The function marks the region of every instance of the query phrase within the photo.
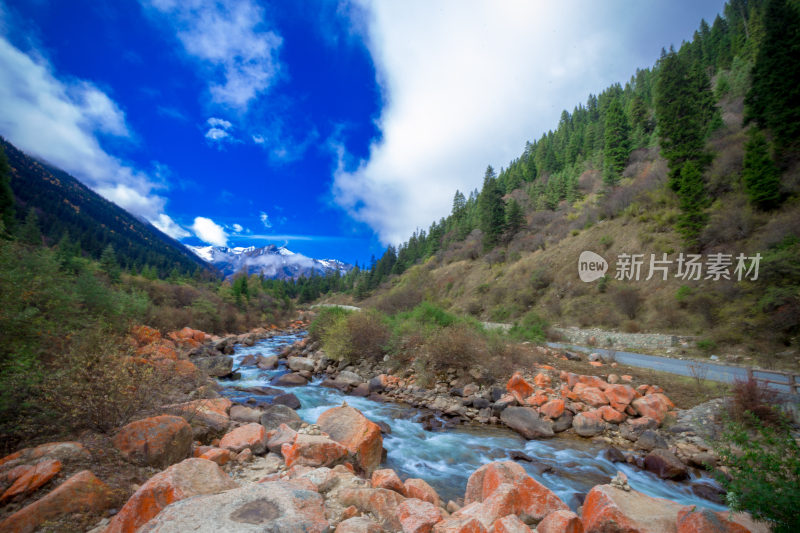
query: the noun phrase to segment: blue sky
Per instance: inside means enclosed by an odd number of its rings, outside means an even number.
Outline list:
[[[0,134],[23,150],[67,170],[106,197],[188,244],[246,245],[283,244],[308,256],[366,263],[372,254],[379,256],[387,244],[406,240],[412,231],[448,214],[455,189],[467,191],[479,186],[487,163],[499,168],[520,154],[525,143],[557,125],[559,114],[615,82],[624,82],[640,67],[652,66],[662,47],[691,37],[703,16],[710,22],[722,8],[723,1],[640,2],[632,0],[545,2],[422,0],[383,2],[317,0],[282,2],[251,0],[119,0],[114,2],[45,0],[0,1]]]

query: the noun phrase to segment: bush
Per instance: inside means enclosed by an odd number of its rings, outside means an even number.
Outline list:
[[[735,382],[732,387],[731,394],[728,404],[728,414],[736,423],[750,423],[754,417],[761,423],[772,425],[780,424],[781,414],[773,408],[777,398],[777,393],[752,377],[747,380],[740,380]]]
[[[704,352],[709,353],[713,351],[718,347],[715,341],[710,339],[702,339],[698,340],[696,344],[697,348]]]
[[[337,318],[325,331],[322,337],[323,347],[327,355],[332,359],[347,362],[354,362],[364,359],[380,360],[386,352],[386,347],[390,338],[390,331],[383,321],[382,315],[378,311],[365,310]]]
[[[323,307],[318,313],[316,317],[311,323],[308,330],[309,334],[309,340],[312,342],[318,342],[322,340],[325,332],[339,320],[348,316],[352,311],[337,307]]]
[[[630,319],[636,318],[636,315],[642,302],[642,298],[637,289],[630,287],[620,287],[614,292],[613,297],[615,303],[620,311]]]
[[[389,314],[394,314],[398,312],[406,311],[413,308],[423,300],[423,294],[421,290],[412,286],[407,285],[398,288],[385,295],[376,303],[375,307],[382,312]]]
[[[428,338],[423,347],[427,361],[433,370],[443,370],[451,368],[462,371],[467,371],[485,361],[486,347],[486,342],[475,330],[464,324],[458,324],[450,327],[438,329]]]
[[[723,464],[729,468],[729,477],[721,473],[716,477],[727,492],[727,502],[732,510],[749,512],[755,519],[769,522],[774,533],[791,533],[800,531],[800,515],[797,511],[797,503],[800,499],[800,448],[785,424],[775,428],[762,424],[758,417],[748,413],[747,423],[729,421],[720,441],[717,445],[717,451]]]
[[[515,339],[520,340],[536,342],[543,342],[546,338],[546,333],[547,323],[533,311],[529,311],[517,324],[516,322],[509,332],[509,336]]]

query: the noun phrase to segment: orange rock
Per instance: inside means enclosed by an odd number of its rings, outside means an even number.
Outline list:
[[[248,447],[254,455],[262,453],[266,450],[267,441],[266,428],[258,423],[250,423],[239,427],[226,434],[220,441],[219,447],[239,453]]]
[[[598,367],[598,368],[603,366],[603,363],[599,361],[590,361],[589,364],[594,367]]]
[[[396,509],[396,514],[404,533],[430,533],[434,525],[439,522],[444,518],[441,510],[435,505],[429,502],[414,498],[408,498],[399,504]]]
[[[428,502],[438,507],[441,506],[441,502],[440,498],[436,492],[428,483],[421,479],[415,478],[409,478],[404,483],[405,496],[409,498],[414,498]]]
[[[545,374],[540,373],[535,376],[534,381],[535,385],[541,388],[548,388],[551,384],[551,378]]]
[[[575,391],[581,401],[593,407],[598,407],[609,403],[608,399],[602,390],[598,388],[589,386],[579,390],[581,392]]]
[[[526,398],[525,403],[528,405],[536,407],[540,406],[547,402],[549,399],[546,394],[541,392],[537,392],[537,393],[533,395]]]
[[[0,474],[0,483],[4,484],[7,486],[13,483],[20,477],[31,471],[35,466],[27,464],[22,464],[6,470]]]
[[[625,409],[638,395],[632,387],[628,385],[617,385],[609,385],[604,392],[610,403],[613,408],[623,413]]]
[[[548,514],[537,526],[537,533],[584,533],[583,525],[579,517],[574,513],[570,511],[561,510]]]
[[[609,485],[599,485],[592,488],[584,501],[581,520],[586,533],[596,533],[613,531],[634,533],[661,532],[676,532],[676,517],[681,505],[666,499],[650,497],[634,490],[628,492]]]
[[[668,410],[668,406],[661,397],[662,395],[656,394],[652,394],[640,398],[634,399],[631,405],[639,415],[649,417],[656,421],[659,426],[661,425]]]
[[[405,488],[402,482],[393,469],[381,469],[373,472],[371,479],[371,484],[373,488],[382,488],[392,490],[400,494],[405,496]]]
[[[237,487],[236,483],[214,462],[199,458],[190,458],[168,468],[152,477],[136,491],[109,524],[104,533],[133,533],[171,503],[193,496],[216,493]]]
[[[487,529],[483,525],[479,520],[471,517],[451,517],[436,524],[433,528],[433,533],[488,533]]]
[[[520,405],[525,405],[524,399],[526,398],[534,393],[534,387],[523,378],[520,372],[516,372],[509,380],[507,383],[507,391],[511,394]]]
[[[622,381],[631,382],[633,381],[633,377],[630,375],[622,375],[621,378]]]
[[[232,404],[231,400],[224,398],[216,398],[214,399],[202,399],[169,406],[170,411],[175,413],[187,420],[193,426],[205,426],[212,429],[215,433],[225,431],[228,427],[230,420],[228,413]]]
[[[58,460],[47,460],[36,464],[25,470],[3,494],[0,498],[0,503],[19,495],[29,494],[35,491],[56,476],[62,470],[62,463]]]
[[[607,405],[597,408],[597,412],[605,421],[610,422],[615,424],[619,424],[623,422],[627,419],[626,415]]]
[[[91,455],[85,447],[78,442],[68,441],[63,442],[53,442],[40,445],[33,448],[27,448],[11,454],[0,460],[0,466],[7,463],[14,464],[29,463],[41,458],[58,459],[64,462],[72,460],[86,460],[91,459]]]
[[[595,387],[604,390],[610,385],[607,382],[600,378],[596,376],[579,375],[577,378],[578,382],[591,387]],[[575,385],[571,385],[572,388]]]
[[[379,525],[368,518],[364,517],[348,517],[350,518],[343,519],[337,526],[334,533],[383,533],[384,529]],[[356,509],[352,505],[351,508]]]
[[[366,513],[370,513],[379,520],[384,527],[391,530],[402,530],[402,526],[397,515],[397,508],[406,498],[391,490],[378,488],[357,488],[355,489],[345,489],[340,492],[338,498],[341,504],[345,506],[354,505],[362,512]]]
[[[40,499],[9,516],[0,523],[0,531],[11,533],[29,533],[34,531],[45,522],[56,519],[61,516],[77,512],[99,512],[108,508],[112,502],[112,490],[89,471],[85,470],[72,476],[58,487]]]
[[[15,452],[6,456],[1,459],[0,460],[0,466],[6,463],[7,462],[13,461],[22,457],[22,455],[25,450],[22,450]]]
[[[481,502],[473,502],[463,507],[453,514],[454,517],[472,517],[478,519],[486,528],[490,528],[497,520],[505,516],[517,514],[521,512],[522,506],[520,491],[516,485],[509,483],[502,483],[485,499]]]
[[[491,529],[495,533],[531,533],[530,528],[515,515],[512,514],[496,520]]]
[[[663,403],[667,406],[668,409],[673,409],[675,408],[675,404],[662,392],[655,392],[650,394],[653,395],[661,399]]]
[[[226,449],[214,448],[205,452],[199,458],[210,460],[216,463],[221,466],[225,465],[227,463],[231,460],[232,455],[230,451]]]
[[[345,446],[350,453],[354,455],[359,467],[366,472],[371,472],[380,465],[383,452],[382,437],[379,426],[365,417],[359,410],[348,406],[343,406],[330,409],[322,413],[318,418],[317,423],[323,432],[327,433],[333,440]]]
[[[143,325],[134,328],[131,330],[131,334],[138,345],[142,346],[154,343],[162,338],[161,333],[157,330],[148,326]]]
[[[190,361],[186,360],[178,360],[175,361],[172,369],[175,375],[182,378],[193,379],[198,377],[199,373],[198,369],[195,364]]]
[[[540,414],[548,417],[551,419],[555,419],[559,417],[563,414],[565,407],[564,401],[560,399],[556,399],[548,402],[541,406],[539,410]]]
[[[681,509],[678,513],[677,518],[677,533],[751,533],[747,528],[726,518],[727,513],[721,512],[714,512],[705,508],[697,509],[693,506]]]
[[[297,434],[293,442],[281,444],[281,452],[285,459],[286,465],[291,468],[294,464],[315,467],[332,466],[342,461],[348,454],[347,448],[326,436],[318,435]]]
[[[142,466],[147,465],[164,468],[189,456],[191,452],[192,438],[192,431],[190,425],[180,416],[162,415],[132,422],[121,428],[112,439],[114,445],[128,461]]]

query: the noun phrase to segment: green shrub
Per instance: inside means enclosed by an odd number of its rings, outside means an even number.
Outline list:
[[[729,477],[721,473],[716,477],[727,492],[727,502],[732,510],[749,512],[755,519],[769,522],[774,533],[791,533],[800,531],[800,515],[797,511],[797,503],[800,499],[800,447],[785,424],[776,428],[765,425],[752,413],[748,413],[748,424],[729,420],[726,429],[717,445],[717,451],[723,464],[728,468]]]
[[[323,348],[330,359],[347,362],[354,362],[364,359],[381,359],[386,352],[386,347],[390,339],[390,332],[384,321],[383,315],[372,309],[337,317],[334,322],[327,327],[322,337]]]
[[[338,307],[325,307],[320,310],[315,318],[310,325],[308,330],[310,341],[315,342],[321,341],[326,331],[340,319],[347,317],[352,311]]]
[[[536,342],[543,342],[546,338],[546,333],[547,323],[533,311],[530,311],[518,322],[510,329],[509,336],[513,339]]]
[[[713,351],[718,347],[715,341],[710,339],[701,339],[696,342],[696,347],[704,352],[709,353]]]
[[[603,246],[606,250],[610,248],[613,244],[614,241],[612,237],[608,235],[603,235],[599,240],[599,244]]]

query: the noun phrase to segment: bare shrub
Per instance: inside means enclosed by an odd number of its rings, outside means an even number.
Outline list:
[[[489,265],[493,265],[497,264],[504,263],[506,259],[506,253],[504,249],[498,247],[494,249],[490,252],[485,255],[484,259]]]
[[[634,320],[628,320],[623,323],[623,331],[630,333],[637,333],[641,331],[641,328],[638,322]]]
[[[633,185],[622,187],[616,187],[605,195],[601,201],[599,210],[601,217],[609,219],[613,218],[624,210],[633,202],[635,197],[638,192],[638,188]]]
[[[583,172],[578,179],[578,190],[583,194],[590,194],[596,192],[602,183],[601,174],[598,170],[591,169]]]
[[[390,332],[379,313],[369,310],[359,312],[355,312],[338,319],[326,329],[322,336],[325,351],[331,359],[348,362],[355,362],[363,359],[380,360],[386,352],[386,348],[390,337]]]
[[[614,301],[618,309],[631,320],[635,318],[642,303],[642,298],[637,289],[630,287],[619,287],[612,295]]]
[[[762,422],[769,425],[777,425],[781,420],[781,414],[773,407],[777,402],[777,393],[769,388],[763,383],[750,376],[748,380],[734,382],[728,404],[728,412],[733,419],[744,423],[749,422],[746,413],[750,413],[756,417]]]
[[[744,239],[750,236],[755,224],[752,210],[744,198],[738,198],[735,202],[727,203],[712,213],[707,224],[700,237],[702,247],[711,247]]]
[[[411,309],[421,302],[424,296],[421,290],[415,286],[405,285],[390,292],[379,299],[375,306],[379,310],[388,314],[393,314]]]
[[[436,330],[425,342],[423,349],[431,368],[438,371],[452,368],[465,372],[485,361],[485,355],[487,351],[486,341],[470,327],[462,324],[459,324]]]
[[[716,154],[708,173],[708,190],[711,195],[717,197],[734,189],[733,185],[740,175],[742,170],[744,150],[744,137],[742,133],[735,135],[729,135],[713,140],[711,144]]]

